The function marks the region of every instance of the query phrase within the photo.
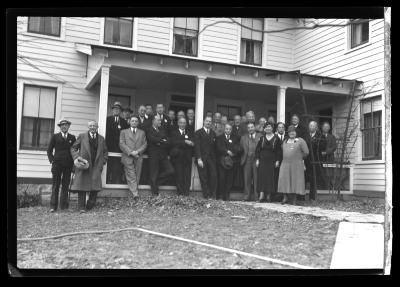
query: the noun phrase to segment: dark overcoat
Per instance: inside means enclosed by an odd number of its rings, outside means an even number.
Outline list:
[[[104,166],[107,162],[108,154],[107,148],[104,137],[97,133],[96,136],[98,143],[97,151],[95,160],[93,165],[92,161],[89,140],[89,133],[87,132],[85,133],[81,133],[71,148],[71,155],[74,160],[80,156],[85,159],[89,161],[89,168],[85,170],[75,168],[75,174],[71,188],[71,191],[100,191],[102,188],[101,174]]]

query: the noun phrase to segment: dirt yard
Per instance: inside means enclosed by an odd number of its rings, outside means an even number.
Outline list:
[[[145,197],[136,202],[130,199],[120,200],[108,200],[98,204],[94,210],[85,214],[79,214],[76,210],[76,202],[72,202],[69,210],[50,214],[47,207],[20,208],[17,212],[17,238],[47,236],[76,231],[138,227],[220,246],[318,268],[329,268],[332,253],[339,222],[326,220],[310,216],[279,213],[221,201],[175,196],[154,198]],[[24,242],[18,242],[17,261],[18,268],[76,268],[149,269],[157,268],[196,269],[263,269],[292,268],[281,265],[192,244],[159,237],[137,231],[125,231],[115,233],[80,235],[51,240]],[[231,217],[242,215],[245,219]]]

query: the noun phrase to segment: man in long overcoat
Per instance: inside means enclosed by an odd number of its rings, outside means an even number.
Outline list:
[[[78,167],[78,162],[87,161],[85,168],[75,168],[75,174],[71,188],[71,192],[78,192],[78,207],[81,212],[84,212],[93,208],[96,202],[97,194],[102,188],[101,174],[104,166],[107,162],[108,156],[107,148],[104,137],[98,134],[98,125],[96,121],[90,121],[88,124],[89,132],[81,133],[71,148],[71,153],[75,166]],[[86,204],[86,192],[89,192],[89,198]]]

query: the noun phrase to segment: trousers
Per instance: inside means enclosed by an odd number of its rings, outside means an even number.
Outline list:
[[[61,185],[60,208],[64,209],[68,208],[68,191],[71,178],[72,166],[64,166],[58,163],[53,163],[51,171],[52,173],[52,190],[50,204],[51,209],[57,210],[58,206],[60,185]]]

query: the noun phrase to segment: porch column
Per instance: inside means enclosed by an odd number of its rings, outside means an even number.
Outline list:
[[[196,96],[195,117],[195,130],[199,129],[201,128],[203,124],[204,106],[204,89],[205,81],[206,77],[202,76],[196,76]]]
[[[108,65],[103,65],[101,69],[101,82],[100,89],[99,110],[99,115],[98,124],[99,126],[98,133],[105,137],[106,127],[107,110],[108,102],[109,79],[110,67],[109,65]]]
[[[284,87],[280,86],[278,87],[277,88],[277,122],[281,122],[285,123],[285,105],[286,91],[287,87]]]

